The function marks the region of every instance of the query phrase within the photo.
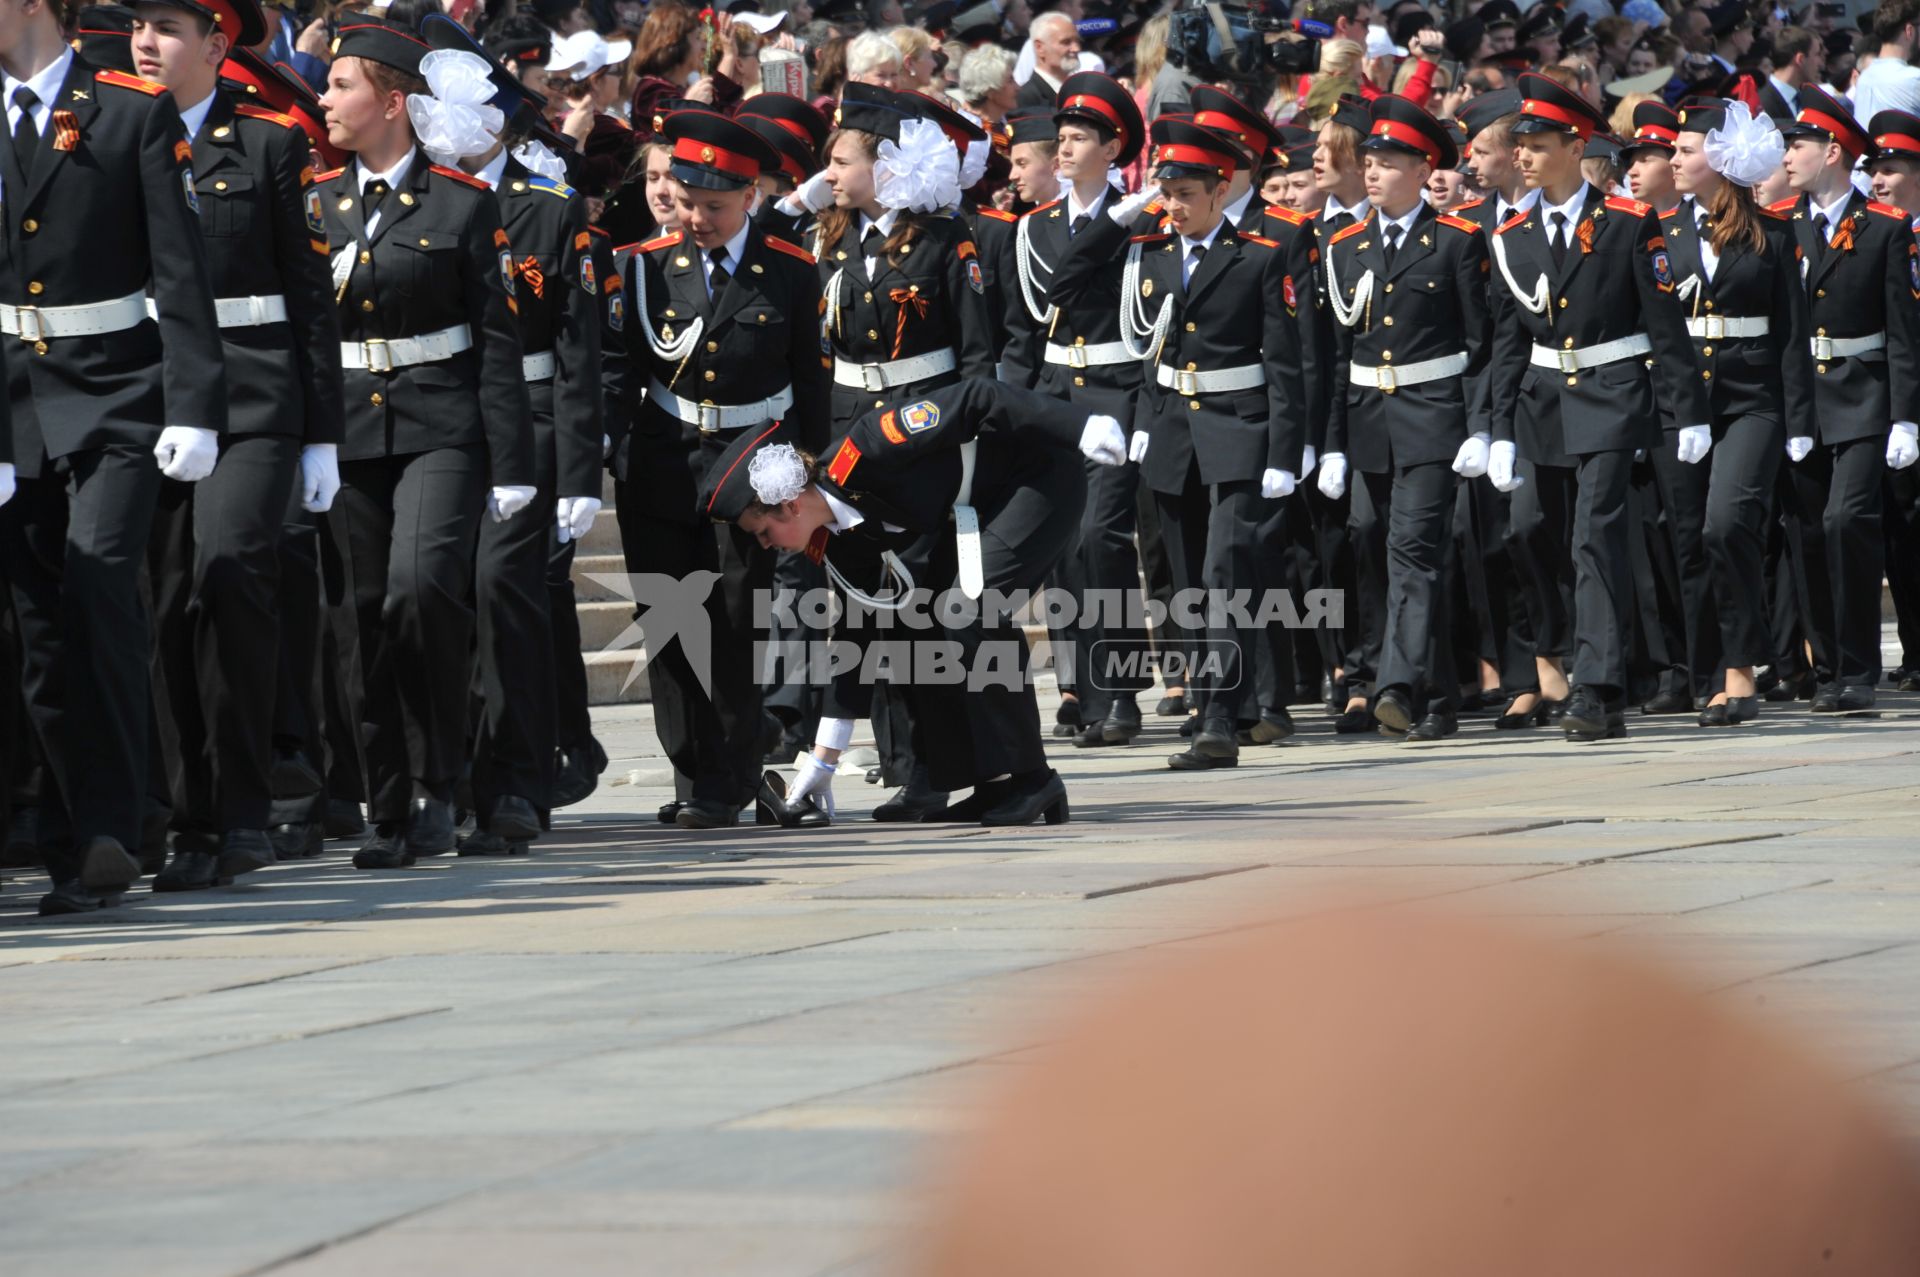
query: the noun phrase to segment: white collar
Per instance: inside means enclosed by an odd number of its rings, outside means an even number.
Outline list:
[[[1063,81],[1055,78],[1039,66],[1036,61],[1033,74],[1057,94]]]
[[[4,77],[4,92],[6,104],[11,108],[15,91],[23,86],[31,90],[41,104],[51,109],[75,58],[72,48],[68,47],[54,61],[25,81],[16,80],[10,75]]]
[[[194,106],[181,109],[179,113],[189,142],[194,140],[209,114],[214,98],[214,94],[210,93]]]
[[[1233,204],[1227,207],[1223,212],[1224,218],[1239,227],[1248,208],[1257,193],[1254,187],[1249,186],[1248,190]]]
[[[1071,184],[1064,184],[1064,198],[1069,224],[1080,215],[1097,216],[1103,207],[1108,195],[1112,193],[1112,188],[1104,183],[1090,205],[1079,206],[1075,189]]]
[[[891,235],[899,216],[899,209],[886,209],[878,219],[873,219],[862,213],[861,217],[860,236],[863,240],[869,228],[878,227],[884,235]]]
[[[1401,230],[1403,239],[1410,233],[1424,206],[1424,201],[1416,201],[1408,211],[1399,217],[1390,217],[1380,210],[1376,229],[1383,234],[1388,226],[1398,226]]]
[[[1796,105],[1800,89],[1781,80],[1775,75],[1769,73],[1769,79],[1777,91],[1790,106]]]
[[[511,158],[508,149],[503,146],[499,151],[483,168],[473,175],[493,188],[497,190],[502,179],[507,162]]]
[[[743,220],[740,230],[723,245],[726,255],[726,267],[730,274],[737,273],[743,257],[751,229],[751,220]],[[711,250],[700,250],[705,254],[710,256]]]
[[[1536,187],[1534,193],[1539,196],[1542,224],[1547,230],[1552,231],[1552,219],[1555,214],[1565,215],[1569,230],[1578,222],[1586,201],[1589,184],[1583,180],[1573,196],[1565,203],[1554,205],[1547,204],[1543,195]]]
[[[1516,213],[1529,212],[1541,198],[1540,188],[1526,188],[1518,201],[1510,202],[1497,192],[1494,196],[1499,222],[1503,224]]]
[[[1181,235],[1183,260],[1188,255],[1196,248],[1210,248],[1221,233],[1225,226],[1226,221],[1223,215],[1205,236],[1197,239]]]
[[[859,511],[837,497],[823,485],[818,489],[833,516],[833,521],[827,525],[830,533],[839,533],[848,531],[865,521],[865,516]]]
[[[418,152],[418,146],[409,148],[405,155],[391,169],[377,173],[368,171],[363,163],[356,156],[355,165],[358,186],[364,197],[367,186],[374,180],[385,180],[390,190],[397,190],[413,163]]]
[[[1350,215],[1355,221],[1363,221],[1372,209],[1364,195],[1354,205],[1342,205],[1335,196],[1330,194],[1327,198],[1325,207],[1322,214],[1322,219],[1330,222],[1342,214]]]
[[[1827,234],[1831,235],[1845,215],[1846,207],[1853,195],[1853,190],[1849,186],[1832,205],[1814,204],[1809,196],[1809,217],[1823,215],[1827,216],[1828,226]]]

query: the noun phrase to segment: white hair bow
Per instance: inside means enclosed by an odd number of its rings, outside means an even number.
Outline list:
[[[564,183],[566,176],[566,166],[563,158],[537,139],[531,139],[513,150],[512,155],[529,170],[537,175]]]
[[[1725,179],[1739,186],[1751,188],[1763,182],[1775,172],[1784,157],[1785,142],[1773,120],[1764,114],[1756,118],[1744,102],[1733,100],[1727,103],[1723,126],[1708,132],[1704,140],[1703,152],[1710,166]]]
[[[781,443],[763,448],[753,456],[749,464],[748,480],[761,504],[768,506],[779,506],[798,497],[807,485],[805,466],[797,450],[791,444]]]
[[[902,121],[899,141],[881,140],[873,167],[875,199],[885,207],[929,214],[956,204],[961,195],[959,154],[942,128],[934,121],[916,118]]]
[[[467,50],[435,50],[422,57],[419,70],[431,89],[431,96],[408,94],[407,108],[418,142],[436,162],[449,165],[462,158],[483,154],[493,147],[506,121],[500,109],[486,104],[499,91],[490,78],[486,60]]]

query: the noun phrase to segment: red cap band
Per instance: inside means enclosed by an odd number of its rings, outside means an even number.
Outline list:
[[[1920,138],[1896,134],[1884,134],[1874,138],[1875,146],[1879,149],[1920,153]]]
[[[756,178],[761,171],[757,161],[747,156],[732,152],[711,143],[688,137],[682,137],[675,140],[672,158],[719,169],[729,174],[749,180]]]
[[[812,146],[812,134],[802,123],[781,117],[768,115],[764,115],[757,117],[770,121],[800,140]]]
[[[1864,140],[1857,129],[1848,127],[1841,121],[1813,108],[1808,108],[1801,112],[1796,122],[1811,125],[1828,133],[1834,141],[1850,154],[1857,156],[1864,151]]]
[[[1253,139],[1243,130],[1247,127],[1243,122],[1226,113],[1210,111],[1196,111],[1192,118],[1194,124],[1226,133],[1235,137],[1243,143],[1253,146]]]
[[[1105,118],[1116,133],[1125,136],[1127,130],[1118,110],[1103,99],[1096,96],[1085,94],[1077,94],[1060,103],[1057,110],[1089,110]],[[1196,116],[1196,123],[1202,122]]]
[[[1582,114],[1563,108],[1551,103],[1535,99],[1525,99],[1521,104],[1520,113],[1537,117],[1565,125],[1575,130],[1581,138],[1588,138],[1594,130],[1594,123]]]
[[[1653,141],[1671,145],[1677,144],[1677,131],[1655,124],[1644,124],[1634,134],[1634,141]]]
[[[1158,146],[1155,155],[1156,163],[1180,163],[1215,168],[1223,178],[1231,175],[1238,166],[1233,157],[1192,145],[1169,143]]]
[[[1375,122],[1372,129],[1372,136],[1383,137],[1414,147],[1422,152],[1435,165],[1440,164],[1441,154],[1438,144],[1418,129],[1391,119],[1382,119]]]

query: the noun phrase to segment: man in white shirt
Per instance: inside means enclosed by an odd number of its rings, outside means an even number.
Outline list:
[[[1883,0],[1873,13],[1872,30],[1880,34],[1879,55],[1858,74],[1850,96],[1855,119],[1870,121],[1875,114],[1889,109],[1920,113],[1920,69],[1910,64],[1916,36],[1916,22],[1920,20],[1920,0]]]

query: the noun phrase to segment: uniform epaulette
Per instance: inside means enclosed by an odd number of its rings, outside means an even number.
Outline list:
[[[1496,229],[1496,234],[1501,234],[1526,221],[1530,214],[1526,211],[1519,211]]]
[[[676,230],[652,240],[641,243],[636,251],[647,252],[674,246],[681,244],[684,233]]]
[[[1277,241],[1259,235],[1249,231],[1242,231],[1237,234],[1240,239],[1254,243],[1267,248],[1279,248]]]
[[[1347,238],[1360,232],[1371,223],[1371,213],[1367,217],[1335,233],[1329,243],[1336,244]]]
[[[436,164],[429,166],[433,173],[452,179],[474,188],[482,190],[487,190],[491,189],[486,182],[479,178],[460,170]]]
[[[1614,211],[1629,213],[1636,217],[1645,217],[1654,211],[1650,204],[1622,196],[1608,196],[1604,202],[1606,207]]]
[[[796,258],[810,265],[816,264],[816,259],[810,252],[777,236],[768,235],[763,237],[763,241],[768,247]]]
[[[301,129],[300,123],[292,117],[251,103],[242,102],[234,104],[235,113],[245,117],[263,120],[277,124],[288,129]]]
[[[1130,237],[1130,242],[1140,244],[1161,242],[1170,238],[1170,232],[1161,231]]]
[[[339,178],[345,171],[344,165],[343,167],[317,174],[315,178],[315,182],[328,182]]]
[[[529,187],[565,199],[571,199],[575,193],[574,189],[564,183],[552,178],[539,175],[531,175],[526,179]]]
[[[1282,205],[1269,205],[1265,210],[1265,215],[1285,222],[1294,226],[1305,225],[1310,219],[1308,215]]]
[[[988,206],[982,206],[977,210],[980,215],[999,221],[1007,223],[1013,223],[1019,221],[1016,216],[1003,210]]]
[[[164,85],[116,70],[101,70],[96,73],[96,82],[139,91],[150,96],[158,96],[166,91]]]
[[[1456,206],[1452,211],[1456,213],[1477,208],[1485,204],[1487,198],[1483,196],[1468,201]]]
[[[1680,206],[1677,204],[1671,208],[1661,211],[1659,215],[1663,220],[1667,218],[1674,217],[1679,212]]]
[[[1164,205],[1162,201],[1156,199],[1145,206],[1142,211],[1149,215],[1160,215],[1164,210]]]
[[[1798,196],[1785,198],[1767,206],[1767,211],[1778,214],[1782,214],[1791,211],[1797,202]]]
[[[1787,214],[1774,207],[1770,206],[1760,209],[1761,213],[1765,216],[1780,220],[1787,220]],[[1791,202],[1788,202],[1788,207],[1791,207]]]
[[[1899,208],[1882,203],[1870,201],[1867,206],[1869,211],[1879,215],[1889,217],[1904,222],[1908,220],[1906,213]]]
[[[1030,209],[1025,216],[1032,217],[1062,204],[1063,199],[1056,199]]]
[[[590,224],[587,228],[590,234],[594,235],[607,239],[611,238],[610,233],[598,225]]]
[[[1436,220],[1440,224],[1470,234],[1478,234],[1482,228],[1478,224],[1468,219],[1455,216],[1450,213],[1437,215]]]

